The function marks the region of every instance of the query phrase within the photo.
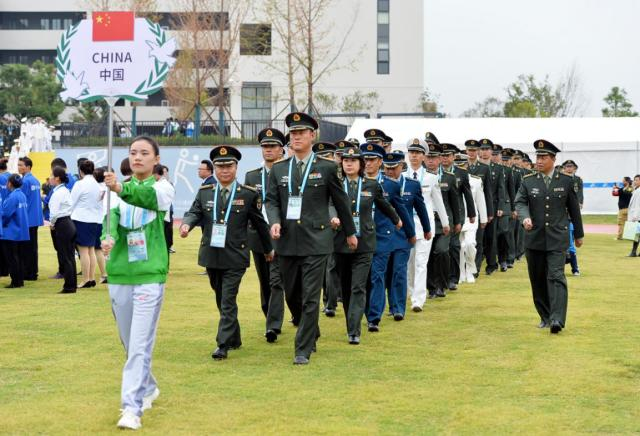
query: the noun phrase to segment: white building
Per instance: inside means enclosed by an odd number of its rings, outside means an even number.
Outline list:
[[[335,40],[322,41],[323,45],[338,45],[349,28],[353,25],[343,50],[335,65],[345,67],[327,74],[316,86],[314,92],[334,95],[340,98],[358,91],[364,93],[377,92],[379,102],[371,112],[413,112],[417,110],[419,97],[424,88],[423,59],[424,40],[423,0],[335,0],[325,19],[316,25],[331,29],[328,39],[335,35]],[[37,59],[53,64],[62,30],[86,16],[82,0],[1,0],[0,5],[0,63],[31,63]],[[288,110],[287,77],[267,67],[267,63],[276,61],[278,38],[270,23],[260,16],[259,8],[247,15],[242,32],[261,31],[270,33],[272,47],[263,48],[263,54],[256,54],[252,46],[239,43],[233,49],[238,61],[228,89],[231,115],[237,120],[259,120],[282,119]],[[161,121],[172,115],[167,101],[161,92],[150,97],[145,106],[137,108],[137,121]],[[175,10],[175,1],[157,0],[160,23],[169,26],[172,14],[180,11]],[[117,107],[117,115],[124,120],[130,120],[132,112],[128,102],[122,102],[123,107]],[[299,100],[305,100],[305,84],[300,84],[298,91]],[[66,111],[61,118],[68,118],[70,111]]]

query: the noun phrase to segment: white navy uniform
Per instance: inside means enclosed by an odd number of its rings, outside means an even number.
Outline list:
[[[488,222],[487,211],[482,179],[475,175],[469,173],[469,180],[475,208],[479,219],[471,223],[466,212],[466,204],[463,203],[465,207],[465,222],[462,228],[460,236],[461,245],[460,256],[460,283],[467,282],[471,283],[475,282],[474,274],[477,273],[477,268],[475,263],[475,259],[477,251],[476,244],[476,235],[479,224],[485,224]]]

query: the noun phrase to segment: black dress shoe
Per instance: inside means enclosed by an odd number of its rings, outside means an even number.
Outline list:
[[[97,281],[93,280],[89,282],[90,286],[88,287],[95,287],[97,283],[95,282]]]
[[[492,268],[487,268],[485,271],[486,275],[490,275],[498,269],[494,267],[490,267]]]
[[[478,271],[477,273],[474,273],[473,276],[475,279],[478,279],[479,275]]]
[[[538,328],[542,329],[551,327],[547,321],[541,320],[538,326]]]
[[[268,330],[267,330],[265,334],[266,340],[268,343],[272,343],[276,342],[278,334],[277,336],[277,334],[274,330],[270,329]]]
[[[223,360],[227,358],[227,350],[223,348],[216,348],[216,349],[212,354],[212,358],[215,360]]]
[[[501,263],[500,266],[500,271],[502,272],[506,272],[508,268],[507,269],[507,264],[505,263]]]
[[[80,286],[78,286],[78,289],[88,288],[92,287],[91,282],[92,281],[88,281],[84,283]]]
[[[429,291],[428,297],[426,298],[431,299],[437,298],[435,297],[437,296],[435,291]]]
[[[20,288],[24,286],[25,285],[20,285],[12,283],[10,284],[5,286],[5,288]]]
[[[273,329],[274,332],[278,335],[282,334],[281,333],[281,329]]]
[[[514,264],[512,263],[508,263],[507,266],[507,268],[512,269],[514,268]]]
[[[553,334],[555,334],[559,333],[562,329],[562,327],[559,321],[552,321],[551,324],[550,328],[550,332]]]
[[[454,291],[458,289],[457,285],[454,282],[450,282],[448,285],[448,289],[452,291]]]
[[[59,290],[58,294],[65,294],[76,293],[76,290],[75,289],[71,290],[66,290],[64,289],[60,291]]]
[[[355,335],[349,335],[349,344],[354,345],[358,345],[360,344],[360,340],[359,336]]]
[[[337,312],[333,309],[325,309],[324,312],[327,317],[335,317],[336,313]]]
[[[377,324],[369,322],[368,325],[368,331],[371,332],[379,332],[379,327]]]
[[[637,257],[637,253],[633,252],[632,252],[626,257]]]
[[[437,289],[436,292],[436,296],[440,298],[442,298],[446,297],[446,294],[444,290],[442,289]]]
[[[395,313],[393,316],[395,321],[401,321],[405,318],[404,317],[403,315],[399,313]]]
[[[295,356],[293,363],[295,365],[308,365],[309,363],[309,359],[304,356]]]

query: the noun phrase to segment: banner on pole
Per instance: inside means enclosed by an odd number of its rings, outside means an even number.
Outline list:
[[[64,88],[60,95],[63,100],[72,99],[80,101],[92,101],[108,97],[122,98],[133,101],[143,100],[161,89],[169,71],[175,62],[173,55],[177,48],[175,39],[168,37],[164,29],[147,19],[135,17],[133,12],[108,11],[92,13],[91,17],[81,21],[63,32],[57,51],[56,61],[57,75]]]

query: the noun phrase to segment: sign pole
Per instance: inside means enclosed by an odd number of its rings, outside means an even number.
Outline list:
[[[110,172],[114,172],[112,165],[113,134],[113,109],[118,98],[116,97],[104,97],[104,98],[108,105],[108,139],[107,162],[107,170]],[[106,236],[110,238],[110,226],[111,216],[110,211],[111,205],[110,198],[111,190],[107,186],[107,191],[106,193],[107,197],[106,232]]]

